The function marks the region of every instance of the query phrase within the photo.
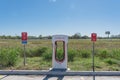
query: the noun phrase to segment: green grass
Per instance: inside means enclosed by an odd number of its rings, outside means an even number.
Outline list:
[[[47,69],[47,70],[52,67],[52,41],[50,40],[29,40],[27,45],[26,46],[26,53],[27,59],[26,66],[23,65],[23,45],[21,44],[21,40],[7,40],[4,39],[0,40],[0,69],[29,69],[34,70],[32,69],[41,70]],[[116,40],[99,40],[96,42],[95,43],[95,70],[100,71],[104,70],[107,71],[120,71],[120,40],[114,39]],[[92,43],[90,39],[70,39],[68,43],[68,67],[72,70],[79,71],[77,70],[84,71],[91,71],[92,69]]]
[[[51,65],[51,61],[48,63],[47,61],[43,61],[42,58],[43,57],[30,57],[32,58],[27,58],[27,61],[25,67],[23,64],[23,58],[20,59],[20,63],[17,64],[19,65],[14,66],[14,69],[22,69],[25,70],[23,69],[30,70],[28,69],[35,70],[42,70],[47,69],[45,70],[49,69],[49,68]]]

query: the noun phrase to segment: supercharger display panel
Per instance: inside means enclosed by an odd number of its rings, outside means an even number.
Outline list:
[[[68,40],[68,36],[64,35],[53,35],[52,37],[53,51],[52,58],[52,62],[53,68],[58,69],[67,69],[67,60],[68,62],[67,58],[68,60],[67,55],[67,48]]]

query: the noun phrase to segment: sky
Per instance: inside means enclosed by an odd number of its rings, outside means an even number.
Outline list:
[[[0,0],[0,35],[21,35],[21,32],[26,32],[29,34],[27,35],[37,36],[41,35],[45,36],[52,35],[61,34],[68,35],[70,36],[76,34],[74,33],[79,33],[83,36],[85,35],[90,36],[92,32],[97,33],[98,36],[106,36],[105,33],[105,31],[110,31],[111,33],[111,35],[116,35],[120,34],[120,0]]]

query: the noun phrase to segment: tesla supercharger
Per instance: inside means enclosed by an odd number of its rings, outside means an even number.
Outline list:
[[[64,35],[53,35],[52,38],[53,49],[52,60],[52,65],[54,69],[67,69],[67,58],[68,60],[67,55],[67,48],[68,40],[68,36]],[[57,54],[61,52],[58,51],[58,47],[59,45],[63,46],[61,47],[62,49],[61,54],[62,56],[62,58],[61,59],[57,59],[59,58],[57,57],[61,55]],[[57,43],[61,42],[60,43],[60,44]]]

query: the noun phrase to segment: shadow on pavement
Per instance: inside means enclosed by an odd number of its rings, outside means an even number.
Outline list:
[[[6,75],[1,78],[0,79],[1,80],[9,76],[10,75]]]
[[[42,80],[48,80],[53,77],[57,77],[57,80],[63,80],[64,76],[52,75],[48,75]],[[50,72],[54,71],[52,72],[58,72],[58,73],[62,72],[66,72],[67,69],[54,69],[50,70]]]

